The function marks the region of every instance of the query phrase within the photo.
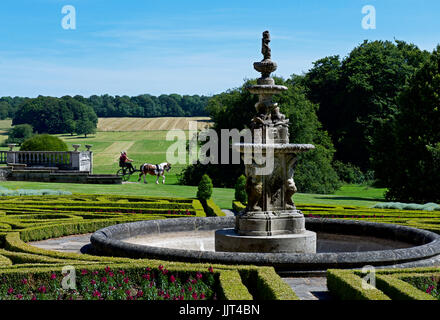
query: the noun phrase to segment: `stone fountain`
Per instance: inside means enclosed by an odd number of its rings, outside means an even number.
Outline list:
[[[247,88],[250,92],[259,96],[259,100],[255,105],[257,113],[251,122],[252,138],[252,143],[242,143],[234,144],[234,148],[252,160],[245,163],[246,189],[248,197],[247,208],[236,217],[235,228],[218,230],[215,234],[215,250],[226,252],[302,253],[316,253],[316,233],[305,230],[305,220],[303,214],[295,206],[292,197],[297,190],[293,176],[298,154],[315,148],[310,144],[289,144],[289,120],[281,113],[277,103],[273,102],[272,97],[288,89],[284,86],[275,85],[274,79],[269,76],[277,69],[277,64],[271,60],[270,37],[269,31],[264,31],[262,41],[262,47],[263,61],[253,63],[254,67],[261,75],[256,84]]]

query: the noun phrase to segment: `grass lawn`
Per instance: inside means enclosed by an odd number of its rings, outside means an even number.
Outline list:
[[[104,185],[82,184],[56,183],[25,182],[17,181],[12,181],[0,182],[0,186],[10,189],[48,189],[69,191],[73,193],[100,194],[142,195],[143,196],[164,196],[187,197],[195,197],[197,191],[197,187],[176,185],[166,183],[157,185],[154,182],[155,178],[151,176],[147,178],[148,184],[140,183],[129,183],[121,185]],[[377,203],[384,200],[383,194],[385,189],[372,188],[359,185],[345,185],[333,195],[307,194],[296,193],[293,198],[296,204],[325,204],[334,205],[363,206],[370,207]],[[232,201],[234,197],[234,190],[226,188],[214,188],[213,195],[213,199],[219,207],[226,209],[230,209],[232,205]]]

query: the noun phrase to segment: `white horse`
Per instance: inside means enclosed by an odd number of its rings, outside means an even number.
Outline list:
[[[164,177],[162,182],[164,185],[165,181],[165,176],[164,174],[166,170],[168,172],[171,168],[171,164],[167,162],[163,163],[154,165],[155,164],[144,163],[140,168],[140,172],[138,182],[141,180],[142,176],[143,176],[144,183],[147,183],[146,179],[146,175],[148,174],[157,176],[156,180],[156,184],[160,184],[159,183],[158,181],[160,176]]]

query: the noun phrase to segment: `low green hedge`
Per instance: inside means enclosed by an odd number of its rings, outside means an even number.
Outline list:
[[[233,211],[238,212],[239,212],[245,209],[246,207],[245,205],[238,201],[233,201],[232,203],[232,207]]]
[[[389,297],[379,290],[375,288],[366,289],[362,288],[362,278],[358,276],[349,270],[340,270],[329,269],[327,272],[327,286],[331,294],[336,297],[342,300],[390,300],[390,297]]]
[[[239,272],[236,270],[228,270],[222,272],[219,277],[220,281],[220,298],[223,300],[252,300],[253,298],[244,284],[243,286]]]
[[[272,267],[261,267],[257,268],[250,266],[249,267],[240,268],[240,274],[243,281],[249,289],[255,300],[299,300],[299,299],[294,292],[291,287],[280,278]]]
[[[225,213],[216,205],[212,199],[207,199],[209,200],[200,200],[201,204],[203,205],[204,211],[208,217],[223,216],[225,216]]]
[[[391,299],[396,300],[437,300],[432,296],[418,289],[412,285],[402,280],[395,276],[387,275],[383,275],[377,274],[376,279],[376,286],[383,292],[388,295]]]
[[[439,276],[439,268],[408,268],[406,269],[377,269],[375,272],[375,278],[376,288],[370,289],[362,288],[362,279],[363,273],[359,270],[327,270],[327,286],[332,295],[342,300],[386,300],[390,299],[395,300],[438,300],[429,294],[420,290],[409,282],[411,279],[423,277],[430,277],[434,275]]]
[[[12,261],[7,257],[3,255],[0,255],[0,266],[7,266],[12,265]]]

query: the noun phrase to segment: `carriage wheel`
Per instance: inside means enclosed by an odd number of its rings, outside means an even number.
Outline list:
[[[131,175],[130,173],[123,169],[119,169],[117,172],[117,176],[121,176],[122,180],[124,181],[128,181]]]

